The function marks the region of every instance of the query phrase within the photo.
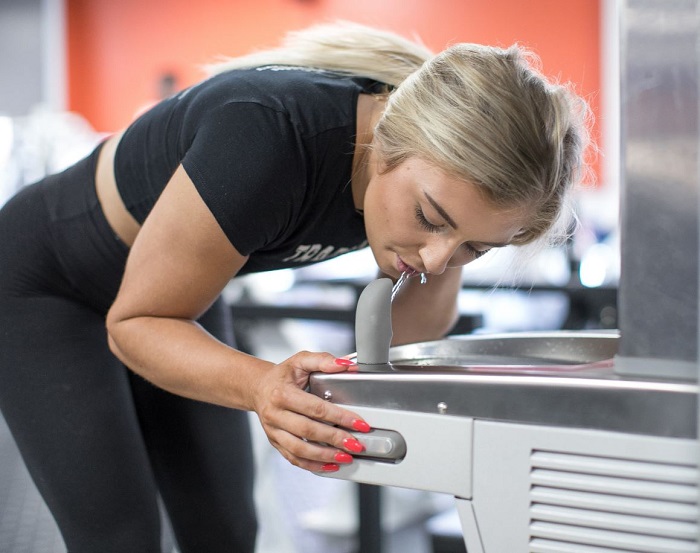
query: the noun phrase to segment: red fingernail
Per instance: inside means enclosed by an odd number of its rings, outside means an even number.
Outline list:
[[[340,467],[337,464],[333,463],[327,463],[322,466],[321,470],[324,472],[333,472],[338,471]]]
[[[362,432],[368,432],[372,429],[371,428],[365,421],[357,419],[356,419],[352,421],[351,426],[353,429]]]
[[[335,460],[340,463],[351,463],[353,460],[352,456],[347,453],[343,452],[337,452],[334,457]]]
[[[354,362],[348,359],[344,358],[336,358],[334,362],[338,365],[348,367],[356,365]]]
[[[353,438],[346,438],[343,442],[345,448],[356,453],[359,453],[365,450],[364,446],[360,442]]]

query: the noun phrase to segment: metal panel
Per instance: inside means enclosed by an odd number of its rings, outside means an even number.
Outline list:
[[[697,379],[698,333],[698,148],[700,144],[698,122],[698,4],[696,0],[627,0],[622,11],[622,39],[621,81],[623,178],[621,199],[622,267],[619,303],[621,339],[617,373],[689,378]]]
[[[381,365],[360,364],[357,372],[331,374],[315,373],[310,378],[310,391],[335,403],[425,413],[444,413],[455,416],[596,429],[685,438],[695,437],[698,385],[674,380],[628,378],[615,374],[610,359],[617,350],[618,338],[615,333],[595,332],[533,332],[463,337],[395,347],[389,351],[389,363]]]
[[[548,553],[677,552],[698,553],[698,544],[692,528],[697,524],[697,489],[696,482],[698,446],[696,440],[681,440],[567,428],[474,420],[473,496],[471,500],[484,550],[488,553],[513,552]],[[660,495],[646,493],[658,484]],[[649,531],[640,529],[644,519],[650,523]],[[569,508],[583,512],[571,519],[574,512],[557,508]],[[629,529],[630,522],[638,525],[635,531]],[[676,530],[671,537],[668,530]]]
[[[459,373],[450,368],[432,367],[421,370],[411,367],[387,365],[383,371],[332,374],[314,373],[309,390],[320,397],[331,397],[333,402],[358,407],[373,407],[419,413],[443,413],[459,417],[612,431],[683,438],[696,438],[697,385],[677,382],[667,383],[617,379],[608,377],[538,376],[507,374],[479,374]]]
[[[322,474],[324,476],[370,484],[386,485],[444,493],[468,499],[472,494],[472,472],[471,468],[473,420],[467,417],[420,413],[391,409],[378,409],[351,405],[352,410],[367,420],[371,420],[373,427],[396,432],[404,438],[407,451],[404,458],[397,462],[357,457],[352,464],[341,464],[338,472]],[[358,440],[364,442],[363,433],[355,433]]]

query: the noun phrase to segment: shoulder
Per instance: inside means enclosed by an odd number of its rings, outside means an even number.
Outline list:
[[[300,131],[313,133],[344,125],[354,121],[357,97],[363,90],[362,83],[356,79],[321,70],[289,66],[270,66],[230,70],[211,77],[180,94],[180,99],[189,103],[191,112],[201,116],[203,111],[220,110],[230,110],[240,112],[242,106],[252,106],[285,113],[293,124],[299,127]]]

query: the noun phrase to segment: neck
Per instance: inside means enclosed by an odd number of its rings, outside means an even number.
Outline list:
[[[365,192],[375,172],[374,153],[370,147],[374,137],[374,129],[382,114],[385,106],[385,98],[364,94],[360,94],[358,99],[356,128],[357,132],[353,161],[352,179],[351,184],[355,208],[359,211],[363,211]]]

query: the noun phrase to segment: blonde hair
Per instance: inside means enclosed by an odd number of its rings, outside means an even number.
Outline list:
[[[588,138],[586,123],[589,111],[585,102],[566,87],[550,83],[538,72],[536,56],[517,45],[504,49],[473,44],[457,44],[437,55],[406,79],[390,97],[384,114],[375,130],[375,137],[388,171],[413,155],[436,165],[447,173],[476,184],[491,203],[507,208],[526,207],[532,214],[529,225],[515,239],[514,244],[527,244],[544,237],[553,238],[564,236],[571,220],[569,192],[586,171],[583,157]]]
[[[307,67],[326,70],[343,74],[365,77],[393,86],[397,86],[426,61],[432,57],[433,53],[420,43],[408,40],[394,33],[372,28],[352,22],[341,21],[334,24],[322,24],[298,31],[292,31],[287,34],[278,48],[256,52],[246,55],[225,60],[207,67],[209,73],[214,74],[233,69],[257,67],[267,65],[281,65]]]
[[[342,21],[290,33],[279,48],[228,60],[211,68],[214,73],[231,69],[273,64],[309,67],[374,79],[397,88],[389,95],[386,108],[375,129],[375,148],[388,172],[412,155],[434,164],[448,174],[477,185],[494,205],[509,208],[527,208],[532,215],[530,223],[514,242],[519,245],[566,236],[573,212],[569,205],[569,192],[586,171],[584,152],[588,144],[587,123],[591,114],[587,104],[568,87],[550,82],[540,73],[538,57],[516,44],[506,49],[467,43],[455,44],[436,56],[420,44],[392,33]]]

